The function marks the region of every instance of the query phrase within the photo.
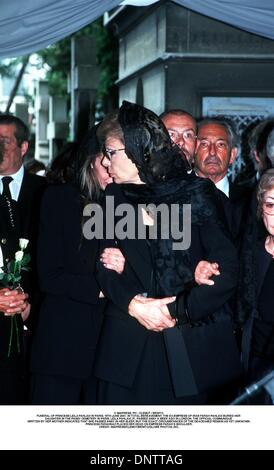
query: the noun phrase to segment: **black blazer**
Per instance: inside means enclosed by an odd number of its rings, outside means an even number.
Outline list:
[[[145,240],[127,239],[123,240],[103,240],[102,249],[109,246],[116,246],[120,248],[126,259],[124,272],[120,275],[110,270],[105,269],[102,264],[98,262],[98,279],[104,293],[110,301],[106,309],[101,336],[96,357],[95,373],[101,379],[116,383],[129,388],[133,385],[137,370],[148,335],[155,335],[140,324],[128,314],[128,304],[136,294],[146,292],[153,297],[153,289],[151,281],[152,267],[148,245]],[[214,286],[202,286],[193,288],[189,297],[189,312],[194,322],[212,314],[223,314],[228,313],[226,302],[232,294],[237,281],[237,263],[235,247],[215,224],[209,224],[205,227],[193,227],[192,233],[191,254],[193,271],[200,259],[219,262],[222,275],[216,278]],[[115,206],[124,201],[120,188],[116,185],[110,185],[107,189],[107,195],[113,195],[115,199]],[[158,364],[160,374],[162,364]]]
[[[252,190],[248,188],[229,182],[229,198],[220,190],[216,188],[217,190],[216,194],[217,198],[222,205],[225,216],[227,227],[231,235],[236,248],[240,249],[241,242],[252,196]]]
[[[15,218],[15,234],[17,238],[25,238],[31,240],[27,250],[33,252],[30,254],[35,255],[36,246],[35,242],[36,242],[38,232],[39,214],[42,195],[46,186],[46,182],[45,178],[33,174],[29,174],[25,170],[20,190],[18,201],[14,204]],[[5,250],[6,240],[11,236],[9,221],[6,219],[7,215],[6,210],[3,206],[3,200],[1,195],[0,197],[0,222],[1,244],[2,250]],[[20,248],[17,245],[15,251]]]
[[[258,240],[254,247],[254,265],[250,269],[254,269],[253,278],[255,283],[254,287],[256,295],[255,294],[256,304],[253,308],[243,328],[242,353],[243,351],[243,362],[246,369],[248,369],[248,367],[250,356],[250,351],[252,338],[252,334],[254,318],[255,311],[257,315],[258,300],[262,289],[265,277],[272,260],[271,256],[266,252],[265,247],[265,238]],[[273,311],[273,305],[270,305],[269,308],[270,312]]]
[[[237,247],[240,247],[241,240],[244,230],[253,192],[252,188],[249,188],[229,182],[229,200],[231,204],[232,210],[232,234],[235,241]]]
[[[45,179],[37,175],[29,174],[25,170],[17,203],[14,203],[14,208],[15,230],[11,231],[9,220],[7,220],[7,214],[2,197],[0,195],[0,240],[3,257],[5,261],[13,258],[15,252],[19,250],[19,238],[27,238],[30,242],[27,251],[31,254],[30,272],[24,272],[22,276],[22,286],[26,292],[30,295],[30,302],[32,302],[37,290],[36,255],[36,247],[40,205],[41,197],[46,184]],[[0,367],[9,368],[14,367],[13,361],[7,358],[7,349],[10,336],[10,318],[0,315]],[[17,315],[17,323],[21,334],[23,328],[21,316]],[[21,354],[23,350],[22,339],[20,336],[21,346]],[[13,350],[16,349],[15,341],[13,341]],[[15,359],[18,355],[16,353],[11,357]]]
[[[72,377],[85,378],[91,373],[95,349],[99,333],[105,301],[99,298],[99,287],[95,278],[94,273],[99,244],[96,240],[87,240],[82,237],[81,223],[82,211],[79,192],[73,186],[66,184],[48,188],[43,198],[38,245],[38,269],[41,289],[45,295],[40,314],[32,350],[31,369],[34,373],[61,375]]]

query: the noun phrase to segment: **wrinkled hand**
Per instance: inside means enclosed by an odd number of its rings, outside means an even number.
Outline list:
[[[174,327],[177,321],[171,317],[168,309],[167,305],[175,301],[176,297],[167,297],[159,299],[149,298],[144,297],[140,295],[136,295],[131,301],[128,308],[129,315],[133,317],[142,325],[147,329],[154,331],[159,332],[167,328]]]
[[[23,322],[25,322],[29,316],[30,314],[31,304],[29,302],[25,302],[26,306],[25,309],[21,310],[21,315]]]
[[[25,302],[29,295],[19,290],[12,290],[5,288],[0,290],[0,311],[4,313],[5,316],[10,316],[15,314],[20,313],[26,309],[28,302]]]
[[[100,260],[107,269],[115,270],[118,274],[122,273],[124,269],[125,259],[122,253],[119,248],[106,248],[102,253],[100,259]]]
[[[197,265],[195,271],[195,279],[196,283],[200,285],[202,284],[212,286],[210,285],[214,285],[214,281],[209,278],[213,275],[220,275],[219,267],[218,263],[211,263],[207,261],[201,260]]]

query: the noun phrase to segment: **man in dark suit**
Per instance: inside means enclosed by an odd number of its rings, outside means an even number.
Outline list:
[[[24,388],[23,384],[24,370],[23,335],[23,323],[30,315],[30,304],[34,302],[36,290],[35,281],[35,257],[40,198],[46,181],[41,177],[29,174],[24,170],[23,159],[28,149],[29,132],[27,126],[17,117],[4,113],[0,117],[0,142],[2,143],[3,153],[0,163],[0,264],[5,270],[9,261],[14,258],[15,252],[19,250],[19,239],[24,238],[29,240],[28,250],[31,255],[31,270],[29,275],[24,277],[22,281],[22,286],[29,295],[30,302],[17,318],[19,337],[11,336],[11,318],[0,313],[0,400],[0,404],[20,404],[24,402]],[[7,348],[12,338],[11,353],[8,358]]]
[[[191,114],[181,109],[174,109],[165,112],[160,115],[160,119],[161,119],[167,129],[171,139],[180,149],[183,153],[187,159],[191,167],[193,163],[196,140],[197,129],[197,125],[196,121]]]
[[[216,187],[221,193],[217,192],[223,206],[229,228],[236,246],[239,247],[243,227],[243,223],[249,206],[251,195],[251,191],[229,181],[227,174],[229,166],[236,160],[237,154],[237,137],[230,123],[225,120],[213,119],[204,119],[198,124],[197,141],[194,160],[195,170],[198,176],[208,178],[212,180]]]

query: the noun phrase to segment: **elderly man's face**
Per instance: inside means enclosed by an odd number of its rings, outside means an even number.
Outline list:
[[[0,124],[0,140],[4,148],[3,157],[0,163],[0,175],[9,175],[17,172],[22,165],[23,157],[27,151],[28,147],[28,142],[24,142],[20,145],[18,145],[15,135],[16,129],[13,124],[5,125],[7,124]]]
[[[226,175],[229,165],[233,163],[237,155],[237,147],[231,148],[231,146],[228,133],[225,127],[221,125],[213,123],[202,125],[198,132],[195,159],[195,168],[199,176],[209,178],[215,183],[221,180]]]

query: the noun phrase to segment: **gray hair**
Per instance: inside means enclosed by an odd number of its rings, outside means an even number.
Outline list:
[[[270,133],[267,140],[267,155],[270,161],[273,168],[274,168],[274,128]]]
[[[262,218],[262,207],[264,199],[264,196],[265,192],[274,189],[274,168],[267,170],[262,176],[259,183],[257,193],[257,202],[258,200],[257,214],[258,218]]]
[[[229,139],[230,146],[231,148],[238,147],[238,136],[235,130],[233,123],[227,119],[222,117],[218,118],[214,117],[213,118],[209,118],[203,119],[202,120],[198,122],[198,128],[197,133],[198,135],[199,131],[203,126],[211,124],[223,126],[227,132]]]

